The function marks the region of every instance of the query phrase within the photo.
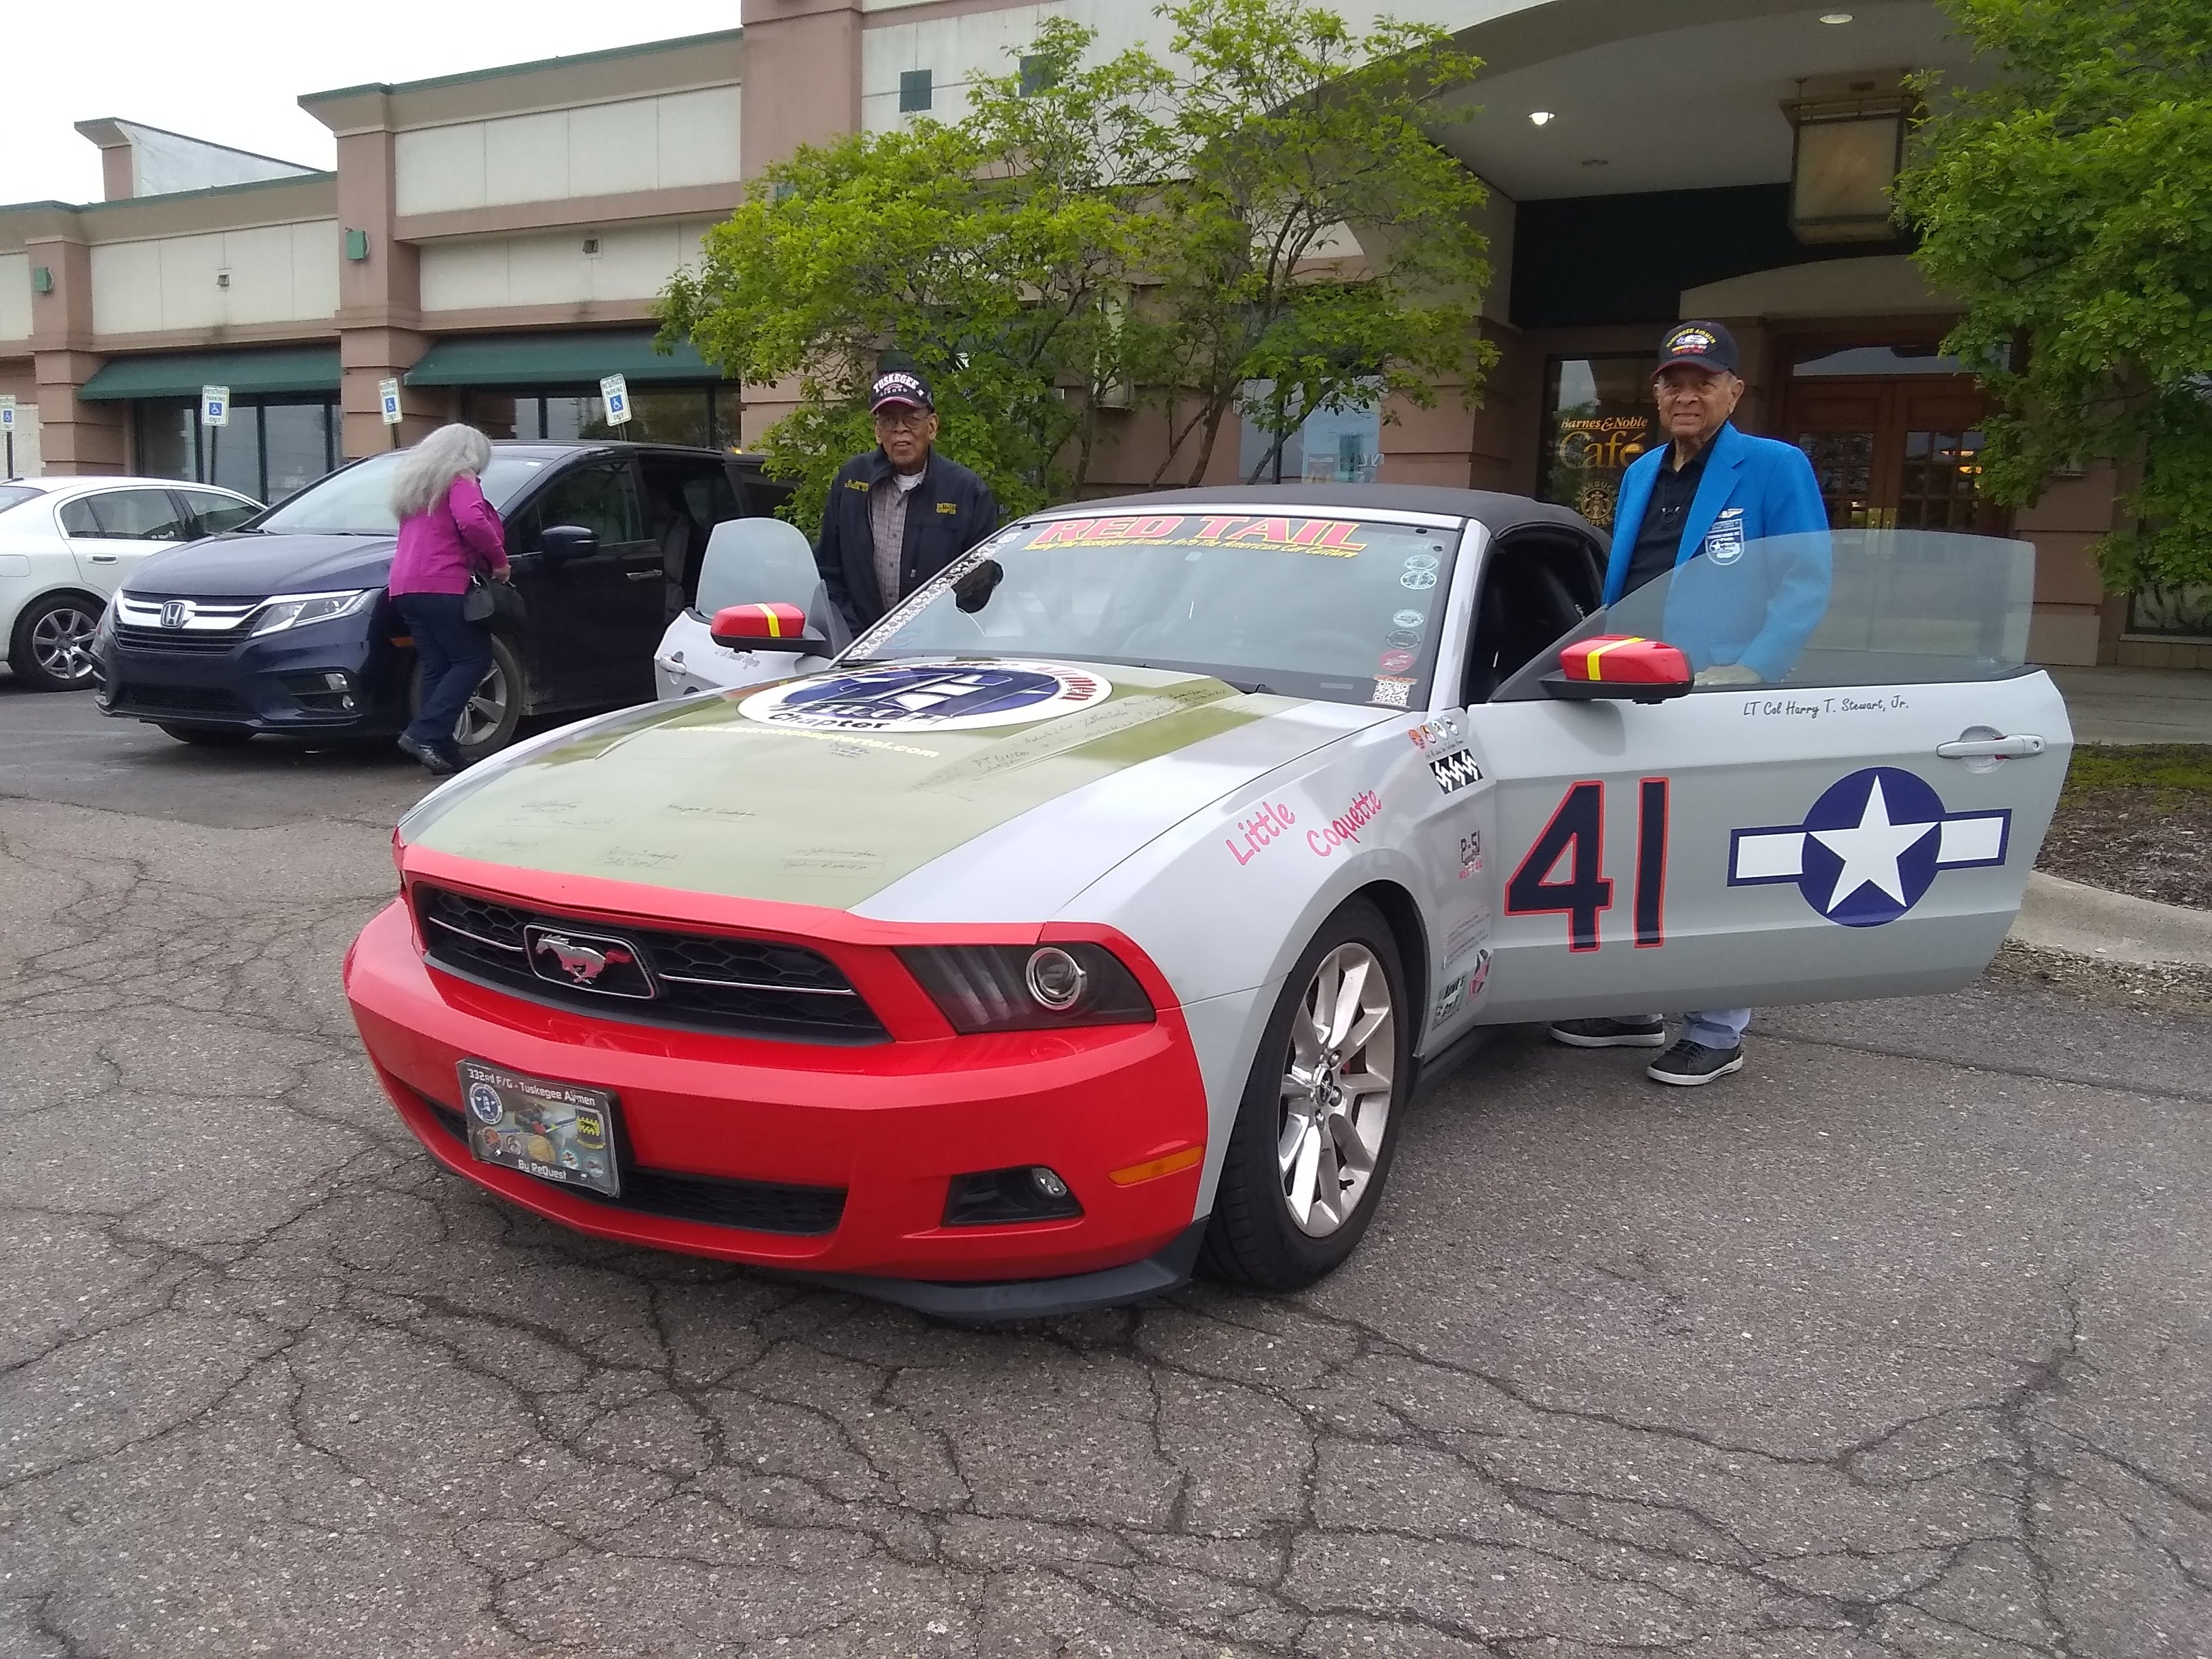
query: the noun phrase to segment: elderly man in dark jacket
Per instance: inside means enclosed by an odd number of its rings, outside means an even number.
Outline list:
[[[975,473],[933,452],[938,422],[930,390],[920,375],[903,370],[881,374],[872,386],[870,402],[879,447],[848,462],[832,483],[816,556],[830,596],[857,634],[876,622],[901,599],[991,533],[998,526],[999,509],[988,487]]]

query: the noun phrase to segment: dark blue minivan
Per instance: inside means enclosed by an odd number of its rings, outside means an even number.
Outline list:
[[[260,732],[368,738],[396,734],[410,720],[417,690],[412,645],[385,591],[398,530],[386,498],[398,451],[350,464],[228,532],[153,556],[136,569],[104,611],[92,644],[98,706],[110,715],[148,720],[186,743],[234,745]],[[724,520],[769,514],[788,489],[762,477],[756,458],[665,445],[496,442],[481,486],[505,521],[514,584],[495,591],[494,661],[455,732],[465,758],[472,762],[507,744],[525,715],[617,706],[653,697],[652,653],[668,621],[690,602],[711,529]]]

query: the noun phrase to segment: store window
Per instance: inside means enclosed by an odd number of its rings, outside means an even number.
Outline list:
[[[209,428],[200,421],[198,401],[149,399],[135,405],[137,470],[140,475],[222,485],[268,503],[281,501],[336,468],[339,459],[340,417],[335,400],[234,400],[228,425]]]
[[[633,418],[619,429],[607,424],[599,390],[594,386],[547,393],[471,390],[464,395],[463,418],[492,436],[550,441],[606,438],[721,448],[735,447],[739,439],[740,400],[734,386],[632,389],[630,398]]]
[[[1621,477],[1629,465],[1658,441],[1658,426],[1650,387],[1653,357],[1636,356],[1552,359],[1547,368],[1540,455],[1538,499],[1573,508],[1603,531],[1612,529]]]
[[[1380,407],[1325,406],[1307,417],[1277,446],[1274,434],[1254,418],[1252,411],[1265,409],[1273,397],[1273,382],[1259,380],[1245,384],[1241,401],[1243,410],[1240,445],[1240,477],[1249,483],[1314,482],[1375,482],[1382,464]]]

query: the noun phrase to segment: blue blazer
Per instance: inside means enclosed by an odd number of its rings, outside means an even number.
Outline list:
[[[1745,434],[1725,423],[1711,441],[1701,481],[1691,503],[1658,626],[1659,636],[1685,650],[1694,668],[1741,663],[1770,682],[1781,680],[1794,663],[1826,611],[1832,576],[1826,514],[1810,463],[1801,450],[1790,443]],[[1619,601],[1658,471],[1672,447],[1664,443],[1638,458],[1625,472],[1618,499],[1603,600],[1609,607]]]

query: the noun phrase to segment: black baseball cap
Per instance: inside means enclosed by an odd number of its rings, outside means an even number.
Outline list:
[[[872,383],[870,396],[870,408],[872,414],[894,404],[905,404],[933,413],[933,400],[927,385],[920,376],[910,371],[896,370],[880,374]]]
[[[1693,319],[1675,325],[1662,339],[1655,375],[1677,365],[1691,365],[1717,373],[1736,374],[1739,362],[1737,344],[1731,332],[1723,324]]]

